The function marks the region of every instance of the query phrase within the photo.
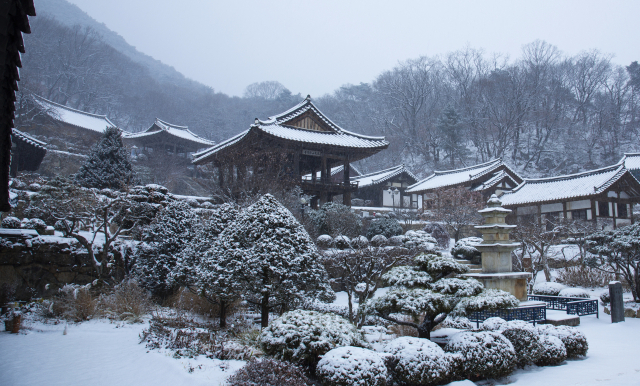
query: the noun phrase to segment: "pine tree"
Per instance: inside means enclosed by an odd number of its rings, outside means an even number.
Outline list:
[[[440,118],[437,126],[442,136],[442,146],[444,151],[449,159],[452,169],[455,165],[455,160],[456,158],[463,161],[466,156],[467,150],[462,125],[461,118],[453,107],[448,106],[445,110]]]
[[[493,310],[518,306],[519,302],[513,295],[501,290],[487,289],[478,281],[472,278],[458,277],[452,277],[465,272],[469,269],[451,258],[432,254],[422,254],[414,258],[415,266],[401,266],[392,269],[381,279],[394,287],[381,297],[370,300],[364,305],[364,312],[375,315],[398,324],[416,328],[419,337],[429,339],[431,330],[445,319],[447,315],[464,316],[471,312],[483,310]],[[414,321],[408,321],[398,318],[396,314],[406,314],[411,316]]]
[[[203,259],[203,270],[209,273],[208,282],[214,284],[240,283],[243,297],[248,303],[254,305],[260,309],[263,327],[268,326],[268,313],[273,310],[285,311],[306,297],[330,300],[335,296],[328,284],[328,278],[314,243],[304,228],[287,209],[280,204],[272,195],[266,194],[259,201],[242,211],[233,225],[226,228],[218,237],[218,241]]]
[[[81,167],[75,176],[76,182],[82,186],[86,187],[102,189],[104,188],[119,189],[125,185],[133,182],[134,174],[129,154],[123,143],[120,129],[113,127],[108,127],[100,141],[93,146],[86,162]]]

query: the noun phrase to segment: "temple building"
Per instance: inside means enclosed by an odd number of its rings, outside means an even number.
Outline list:
[[[546,178],[526,179],[518,186],[511,191],[503,194],[500,199],[504,208],[511,209],[519,221],[536,218],[542,221],[546,219],[563,219],[586,220],[594,221],[599,229],[613,229],[633,223],[633,204],[640,202],[640,184],[626,167],[624,158],[620,163],[605,168],[568,175]]]
[[[45,137],[49,143],[54,145],[61,150],[66,150],[75,153],[87,154],[91,146],[99,141],[107,127],[117,127],[106,115],[94,114],[71,108],[34,95],[33,99],[39,112],[34,118],[31,125],[21,127],[21,130],[33,136]]]
[[[200,150],[213,146],[215,142],[203,138],[190,131],[187,126],[180,126],[171,124],[157,118],[152,126],[142,132],[125,134],[123,137],[124,142],[129,146],[138,149],[143,152],[160,152],[187,157],[190,153],[194,153]]]
[[[485,200],[495,193],[499,197],[503,192],[511,190],[520,184],[524,180],[518,174],[500,159],[496,159],[488,162],[454,170],[440,171],[434,171],[434,173],[426,178],[408,187],[406,191],[407,194],[415,195],[418,206],[427,209],[431,207],[430,204],[434,200],[437,193],[452,188],[463,187],[471,191],[481,192]]]
[[[312,207],[330,201],[334,196],[342,195],[344,205],[351,205],[351,194],[357,190],[357,184],[350,180],[351,163],[368,157],[388,147],[389,143],[382,137],[365,136],[344,130],[330,120],[313,103],[308,95],[301,103],[282,113],[264,120],[256,119],[249,129],[200,153],[194,154],[194,164],[199,165],[212,165],[216,170],[219,186],[238,190],[241,183],[252,179],[259,184],[270,182],[300,186],[304,193],[312,196]],[[342,181],[332,181],[331,174],[332,168],[343,165]],[[311,179],[302,179],[306,175],[310,175]]]
[[[403,165],[403,164],[394,167],[363,175],[351,177],[351,181],[358,184],[358,190],[355,194],[355,197],[371,203],[367,206],[380,207],[405,208],[419,208],[418,194],[408,195],[405,193],[406,189],[417,182],[418,178]]]

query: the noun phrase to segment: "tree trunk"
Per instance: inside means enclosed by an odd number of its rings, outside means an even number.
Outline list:
[[[226,301],[220,300],[219,308],[219,322],[220,328],[225,328],[227,324],[226,322],[226,318],[227,308],[228,306]]]
[[[262,299],[261,304],[261,327],[268,327],[269,320],[269,296],[270,296],[268,292],[265,292]]]

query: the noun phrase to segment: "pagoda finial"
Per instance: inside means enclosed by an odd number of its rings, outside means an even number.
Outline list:
[[[257,124],[255,125],[259,124],[259,119],[257,118],[254,119],[254,124]]]
[[[311,98],[310,94],[308,94],[305,99],[305,100],[309,100],[310,102]]]
[[[494,207],[501,207],[502,203],[501,201],[496,194],[492,194],[492,195],[488,201],[487,204],[487,206],[491,208]]]

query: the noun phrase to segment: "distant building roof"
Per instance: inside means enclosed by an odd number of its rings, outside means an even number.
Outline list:
[[[266,135],[287,141],[317,145],[324,145],[355,149],[370,150],[378,151],[387,148],[389,143],[382,137],[367,136],[350,132],[341,128],[329,119],[311,102],[311,98],[307,96],[301,103],[282,113],[271,117],[264,121],[256,119],[249,129],[209,149],[194,155],[194,163],[204,163],[223,150],[242,141],[250,141],[250,134]]]
[[[490,176],[500,168],[509,171],[509,176],[517,176],[516,183],[520,182],[521,178],[500,159],[495,159],[488,162],[459,169],[443,171],[434,171],[433,174],[411,186],[407,190],[408,193],[414,193],[466,184],[483,177],[487,177],[492,181],[498,176]]]
[[[156,119],[153,125],[143,132],[126,134],[124,136],[125,139],[130,139],[147,138],[153,136],[162,135],[166,134],[199,144],[205,146],[211,146],[215,144],[215,142],[203,138],[190,131],[187,126],[178,126],[156,118]]]
[[[93,114],[68,107],[48,100],[39,96],[35,96],[34,100],[39,104],[50,117],[60,122],[68,124],[77,127],[100,133],[104,133],[107,127],[115,127],[117,126],[104,115]]]
[[[627,169],[631,171],[635,171],[640,170],[640,153],[625,153],[623,157],[619,162],[619,163],[623,163]]]
[[[604,168],[568,175],[546,178],[530,179],[526,179],[518,186],[511,191],[503,194],[500,198],[504,206],[510,206],[523,204],[547,202],[552,201],[558,201],[571,198],[586,197],[600,194],[607,190],[610,186],[630,172],[625,167],[624,163],[620,163]]]
[[[403,173],[407,173],[415,181],[417,181],[417,177],[406,168],[404,164],[401,165],[371,173],[351,178],[351,182],[358,182],[358,187],[361,188],[374,185],[380,184],[385,182],[394,177],[399,175]]]

